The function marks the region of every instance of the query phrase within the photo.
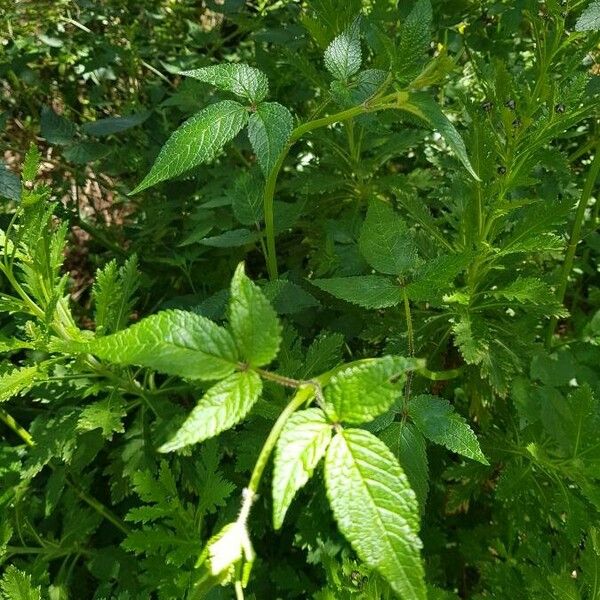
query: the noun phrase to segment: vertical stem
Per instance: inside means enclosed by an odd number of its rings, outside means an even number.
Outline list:
[[[403,298],[407,328],[407,340],[408,350],[410,357],[414,357],[414,334],[412,318],[409,300],[405,288],[403,288]],[[409,371],[407,374],[404,399],[404,409],[406,413],[408,410],[408,404],[410,397],[413,371]]]
[[[562,305],[568,284],[569,276],[572,270],[577,246],[580,240],[586,209],[594,187],[597,178],[600,171],[600,141],[596,146],[594,159],[590,167],[582,192],[578,205],[573,226],[563,264],[557,292],[557,299]],[[557,322],[557,318],[552,316],[547,330],[546,343],[546,348],[551,348],[554,333]]]
[[[298,390],[292,399],[281,413],[270,432],[261,451],[254,467],[248,487],[249,492],[253,495],[257,493],[262,475],[281,432],[290,416],[301,406],[310,399],[315,392],[314,385],[309,384]]]

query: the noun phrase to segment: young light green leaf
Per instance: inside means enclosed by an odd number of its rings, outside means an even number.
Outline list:
[[[423,514],[429,488],[429,468],[427,456],[425,439],[414,424],[406,422],[394,422],[380,433],[380,437],[394,453],[407,476],[409,482],[417,497],[421,511]]]
[[[440,444],[452,451],[477,461],[483,464],[489,464],[482,452],[476,436],[465,420],[450,404],[446,399],[430,395],[421,395],[413,398],[409,405],[409,416],[424,436],[433,442]]]
[[[213,160],[217,154],[227,142],[234,138],[247,122],[247,111],[242,105],[234,101],[227,100],[208,106],[189,119],[174,132],[164,145],[150,171],[142,181],[130,194],[135,194],[162,181],[175,177],[201,164]]]
[[[417,0],[412,9],[400,26],[400,40],[396,60],[397,75],[402,79],[412,79],[418,72],[419,67],[427,57],[427,52],[430,41],[430,33],[432,18],[432,9],[430,0]]]
[[[311,280],[311,283],[339,299],[370,309],[386,308],[399,304],[402,300],[402,293],[400,287],[389,278],[378,275],[364,275],[339,278],[321,279]]]
[[[0,403],[4,402],[17,395],[22,393],[28,389],[36,382],[46,379],[47,375],[46,371],[47,365],[41,363],[37,365],[17,368],[0,375]]]
[[[438,105],[428,93],[411,93],[407,104],[403,105],[403,109],[409,111],[427,122],[443,136],[447,144],[474,179],[480,181],[479,177],[471,165],[463,139],[450,121],[444,114]]]
[[[197,314],[180,310],[168,310],[146,318],[131,327],[111,335],[93,339],[89,341],[69,344],[68,350],[89,353],[113,363],[138,365],[151,368],[160,372],[192,379],[211,380],[224,378],[233,372],[238,360],[236,346],[228,331],[209,320]]]
[[[42,156],[36,144],[31,143],[23,161],[22,172],[22,177],[23,181],[33,181],[36,179]]]
[[[414,268],[417,260],[417,249],[413,238],[400,215],[396,213],[390,205],[379,200],[373,200],[369,204],[366,218],[361,231],[359,245],[361,253],[371,267],[382,273],[393,275],[401,275]]]
[[[262,382],[259,376],[253,371],[244,371],[235,373],[211,387],[202,398],[172,439],[158,449],[162,452],[170,452],[192,444],[198,443],[215,436],[239,423],[249,412],[260,396],[262,389]]]
[[[600,0],[593,0],[582,13],[575,25],[575,30],[580,32],[585,31],[600,31]]]
[[[386,445],[369,432],[358,429],[349,429],[337,434],[333,439],[327,451],[325,466],[325,480],[328,498],[336,521],[342,534],[346,537],[362,561],[379,572],[384,577],[399,596],[413,600],[426,600],[424,572],[420,557],[421,542],[418,536],[419,522],[419,511],[416,498],[400,465]]]
[[[280,529],[288,509],[296,493],[311,477],[317,465],[325,453],[331,439],[332,427],[322,410],[315,408],[311,408],[294,413],[287,422],[278,440],[275,455],[272,485],[273,493],[273,521],[275,529]]]
[[[386,356],[355,365],[348,366],[334,375],[325,390],[326,411],[330,419],[339,422],[344,422],[354,424],[361,424],[372,420],[389,409],[401,392],[405,373],[412,366],[411,362],[401,357]]]
[[[270,304],[259,287],[250,280],[244,273],[244,266],[242,262],[237,268],[231,283],[231,293],[229,305],[229,321],[241,358],[253,366],[262,366],[268,364],[276,357],[281,340],[281,327],[275,311]]]
[[[259,164],[266,178],[269,175],[289,140],[293,127],[293,117],[287,108],[276,102],[266,102],[260,104],[254,113],[249,117],[248,128],[248,136],[257,158]]]
[[[31,581],[31,577],[27,574],[19,570],[13,565],[8,565],[0,582],[0,590],[2,600],[41,600],[41,596],[40,587],[34,587]]]
[[[213,85],[219,89],[232,92],[238,96],[246,99],[255,104],[261,101],[267,96],[269,88],[268,80],[263,72],[246,64],[239,63],[237,64],[229,63],[227,64],[215,65],[182,72],[181,75],[188,76],[203,82]]]
[[[348,29],[334,39],[325,51],[324,58],[325,67],[338,80],[346,81],[360,69],[362,58],[359,31],[359,24],[357,19]]]
[[[96,429],[100,429],[104,438],[111,440],[113,436],[113,432],[124,433],[123,419],[127,414],[125,400],[117,394],[113,393],[104,399],[87,406],[82,410],[78,420],[77,427],[78,431],[88,431]]]

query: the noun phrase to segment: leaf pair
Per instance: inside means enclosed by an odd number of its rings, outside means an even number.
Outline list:
[[[370,203],[359,241],[359,248],[366,261],[373,269],[388,276],[376,274],[313,280],[313,284],[336,297],[366,308],[375,309],[395,306],[402,302],[404,293],[411,299],[432,301],[441,297],[442,292],[451,288],[454,278],[468,265],[469,257],[465,255],[443,255],[420,265],[415,240],[402,218],[390,205],[379,200],[374,200]],[[402,288],[397,281],[398,277],[406,278],[413,271],[412,280]]]
[[[231,92],[252,104],[248,107],[234,100],[224,100],[208,106],[189,119],[174,132],[162,148],[149,173],[130,194],[135,194],[162,181],[173,178],[201,164],[211,162],[227,143],[232,140],[247,124],[249,138],[263,173],[268,177],[289,139],[293,128],[293,119],[287,108],[275,102],[262,102],[268,92],[268,81],[265,75],[259,70],[244,64],[222,64],[188,71],[183,74],[213,85],[222,90]]]

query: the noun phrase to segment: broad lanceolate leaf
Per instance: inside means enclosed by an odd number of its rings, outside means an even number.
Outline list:
[[[360,424],[370,421],[390,408],[396,399],[401,394],[404,374],[410,367],[412,363],[401,357],[386,356],[381,358],[350,366],[335,374],[325,389],[326,409],[330,418],[336,421],[354,424]]]
[[[349,429],[336,435],[329,446],[326,457],[325,478],[327,493],[332,510],[340,530],[350,543],[362,561],[385,577],[399,597],[414,600],[426,600],[423,568],[419,553],[422,545],[418,536],[419,522],[419,511],[416,498],[400,465],[386,445],[369,432],[358,429]]]
[[[412,93],[409,97],[409,104],[404,105],[404,109],[414,114],[427,122],[443,136],[447,144],[474,179],[479,180],[478,176],[471,165],[464,142],[457,130],[444,114],[438,105],[428,93]]]
[[[274,462],[273,481],[273,520],[275,529],[280,529],[288,509],[296,493],[311,477],[315,468],[323,456],[331,439],[332,427],[322,410],[315,408],[295,412],[287,422],[278,440]]]
[[[189,119],[174,132],[162,148],[155,162],[150,171],[143,180],[131,193],[137,193],[160,182],[177,176],[200,164],[211,161],[229,140],[234,138],[247,122],[247,110],[237,102],[227,100],[208,106]]]
[[[427,52],[430,41],[430,33],[432,17],[432,9],[430,0],[417,0],[411,11],[401,25],[400,34],[400,39],[396,61],[397,74],[403,79],[410,80],[417,74],[420,66],[427,57]]]
[[[582,13],[575,25],[576,31],[600,31],[600,0],[593,0]]]
[[[216,435],[232,427],[243,419],[249,412],[260,396],[262,389],[262,383],[260,378],[254,371],[245,371],[235,373],[219,382],[209,389],[171,440],[160,447],[160,452],[170,452],[191,444],[198,443]]]
[[[316,286],[338,298],[365,308],[373,309],[390,307],[399,304],[402,300],[402,293],[400,287],[389,278],[377,275],[367,275],[338,278],[318,279],[310,281]]]
[[[258,286],[245,275],[243,262],[237,268],[231,283],[231,293],[229,305],[229,322],[240,354],[243,360],[253,366],[262,366],[268,364],[276,357],[281,340],[281,328],[276,313]]]
[[[68,144],[74,137],[76,130],[76,125],[64,117],[55,113],[53,109],[47,106],[42,107],[40,120],[41,130],[41,134],[50,144]]]
[[[324,62],[327,69],[336,79],[344,81],[356,73],[360,68],[362,60],[358,21],[355,21],[348,29],[334,39],[327,48],[324,55]]]
[[[254,103],[258,103],[264,99],[268,93],[269,86],[267,78],[263,72],[246,64],[221,64],[183,72],[180,74],[211,84],[220,89],[231,92]]]
[[[422,514],[424,510],[429,488],[429,473],[425,439],[414,424],[406,422],[394,422],[381,433],[380,437],[388,446],[397,458],[405,473],[411,486],[415,492]]]
[[[145,111],[121,117],[112,117],[101,119],[83,124],[82,129],[87,133],[91,135],[101,137],[116,134],[139,125],[146,121],[152,115],[151,111]]]
[[[365,222],[362,228],[360,238],[360,251],[371,267],[380,272],[393,275],[401,275],[414,268],[417,258],[417,251],[415,243],[403,219],[393,209],[390,205],[379,200],[374,200],[370,202]]]
[[[229,375],[234,371],[238,358],[236,346],[228,331],[209,320],[197,314],[180,310],[170,310],[153,315],[126,329],[112,335],[96,338],[88,342],[78,343],[76,349],[82,352],[87,352],[114,363],[139,365],[152,368],[158,371],[191,379],[209,380],[220,379]]]
[[[278,158],[289,140],[293,127],[293,117],[287,108],[276,102],[266,102],[260,104],[254,113],[250,116],[248,124],[248,136],[257,158],[259,164],[266,178],[270,174]]]
[[[409,405],[409,415],[417,427],[425,437],[434,442],[443,445],[450,450],[484,464],[489,464],[482,452],[475,434],[462,416],[456,412],[446,399],[430,395],[421,395],[412,399]]]
[[[27,574],[19,570],[13,565],[9,565],[6,569],[0,582],[1,599],[6,600],[41,600],[40,586],[34,587],[31,581],[31,577]]]

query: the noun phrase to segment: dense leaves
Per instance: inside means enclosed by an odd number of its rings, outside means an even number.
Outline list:
[[[591,599],[597,597],[600,568],[600,363],[599,207],[599,2],[318,0],[306,2],[160,1],[56,2],[5,2],[0,23],[0,197],[0,600],[187,600],[248,598],[391,600],[395,598]]]

